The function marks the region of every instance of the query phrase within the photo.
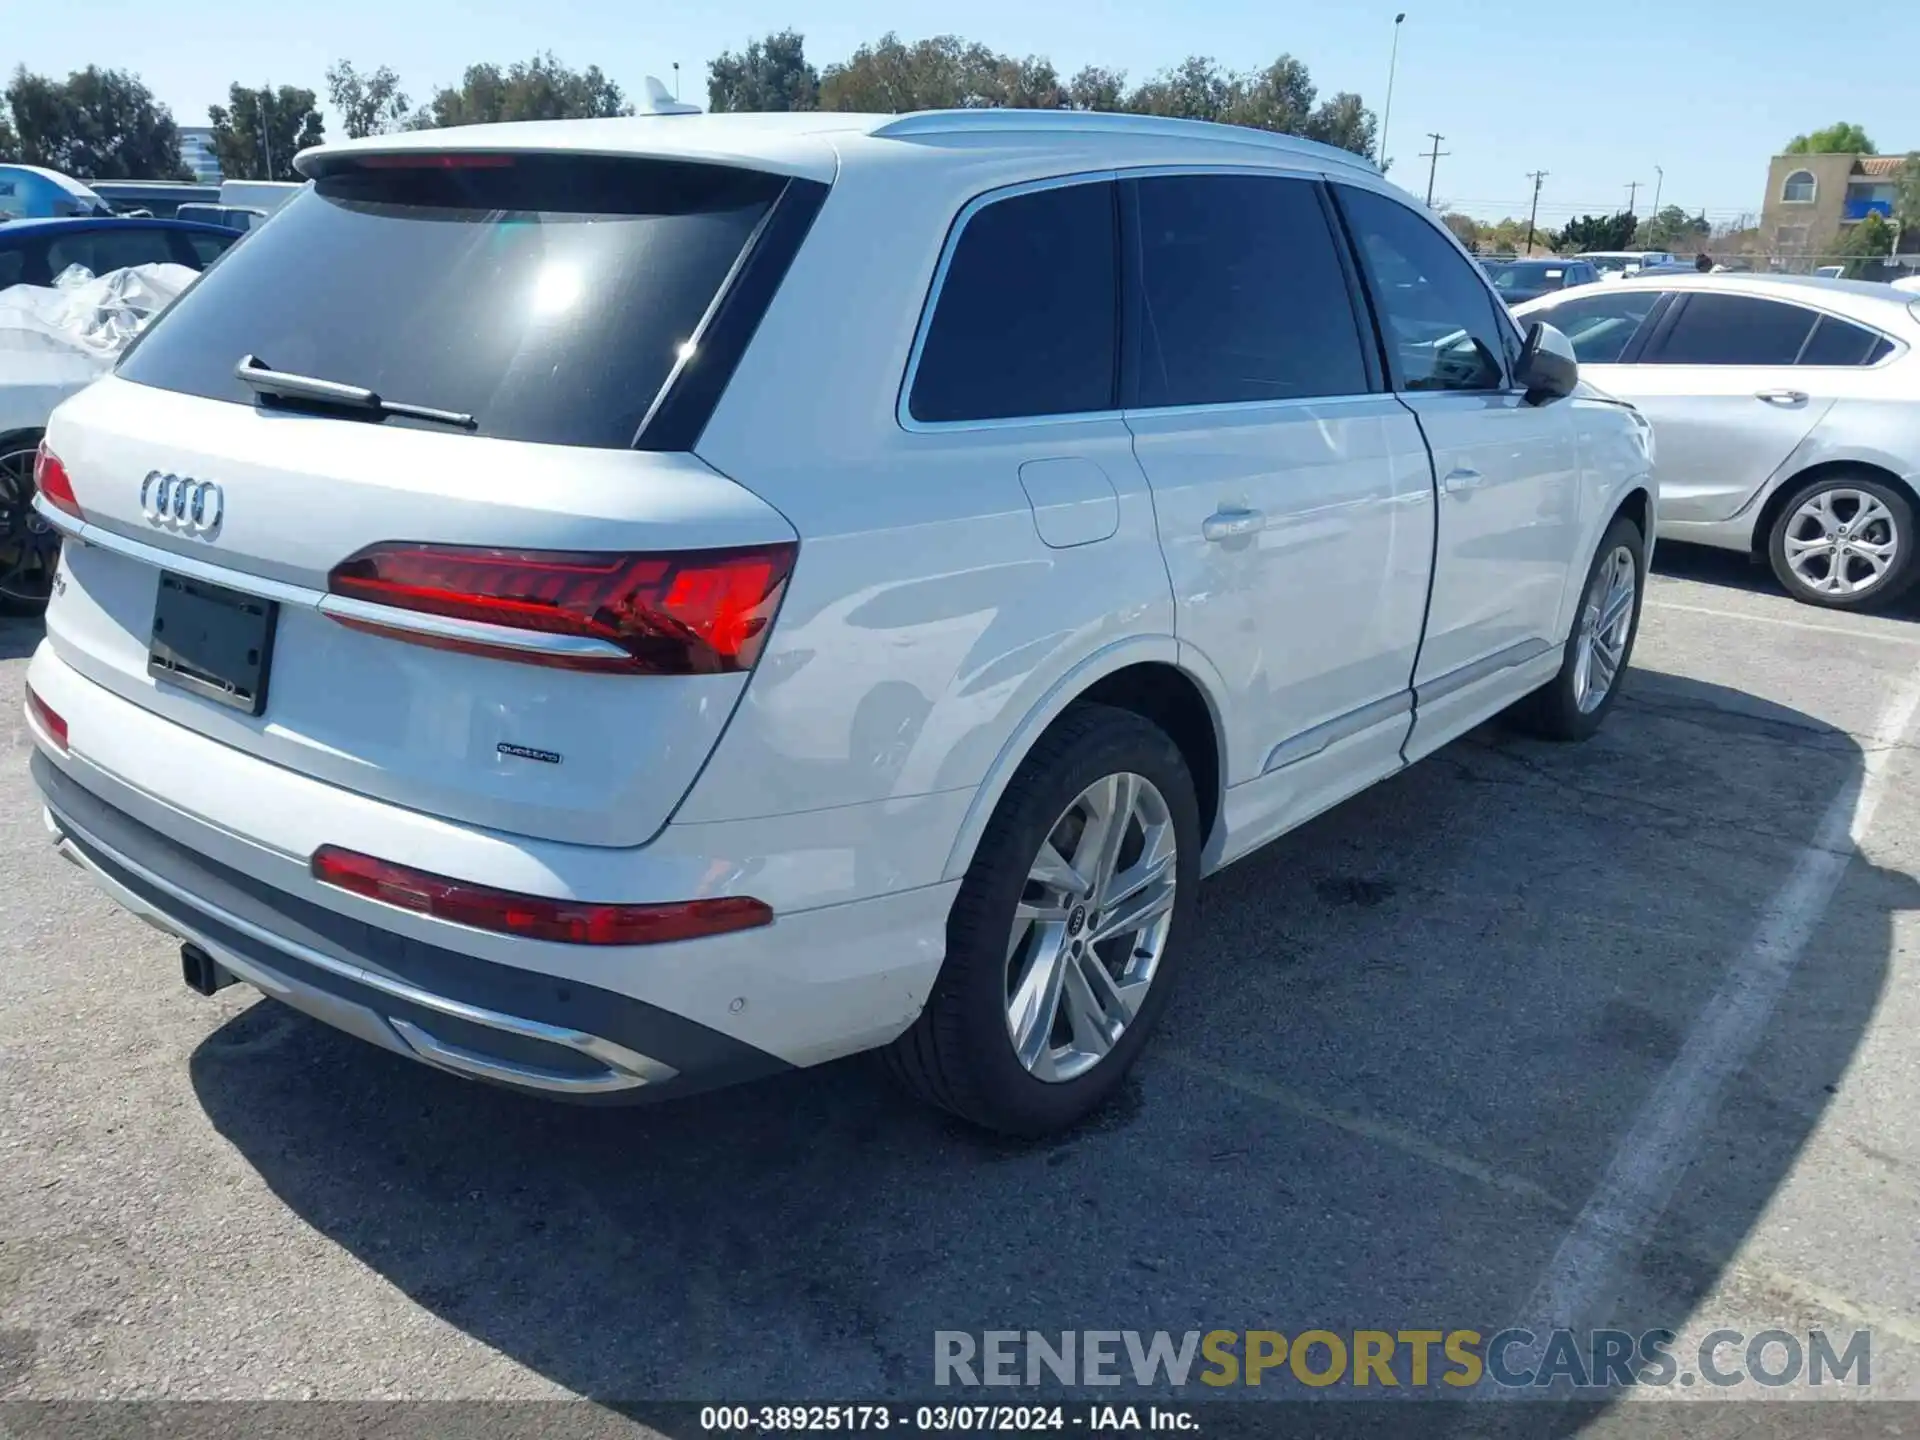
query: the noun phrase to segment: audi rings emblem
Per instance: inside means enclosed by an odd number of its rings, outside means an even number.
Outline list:
[[[223,514],[223,493],[219,484],[152,470],[143,479],[140,494],[141,509],[149,523],[186,534],[205,535],[219,528]]]

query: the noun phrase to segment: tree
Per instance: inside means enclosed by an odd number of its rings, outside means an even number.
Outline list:
[[[1896,194],[1894,202],[1894,217],[1901,227],[1901,239],[1905,248],[1920,246],[1920,151],[1908,152],[1896,180]]]
[[[399,89],[399,78],[389,67],[381,66],[370,74],[363,75],[347,60],[341,59],[326,71],[326,76],[331,104],[340,113],[345,134],[352,139],[402,129],[411,108],[409,97]]]
[[[17,68],[4,94],[11,117],[11,145],[21,162],[55,169],[79,179],[173,179],[185,174],[177,128],[171,114],[132,73],[90,66],[59,81]]]
[[[1844,274],[1846,278],[1863,279],[1878,278],[1882,272],[1881,266],[1893,253],[1897,235],[1895,228],[1877,213],[1870,213],[1840,238],[1837,249],[1838,255],[1849,258]]]
[[[1320,104],[1308,119],[1303,133],[1308,138],[1365,156],[1371,156],[1375,148],[1377,133],[1377,122],[1372,112],[1364,107],[1360,96],[1350,92],[1341,92]]]
[[[1024,108],[1064,108],[1070,99],[1051,62],[1033,55],[1019,60],[949,34],[907,44],[890,31],[878,41],[863,45],[845,62],[827,66],[820,80],[820,109],[890,113],[915,110],[1010,106]]]
[[[1639,222],[1631,212],[1622,212],[1606,218],[1584,215],[1567,225],[1558,237],[1554,248],[1564,254],[1625,249],[1631,245]]]
[[[1876,148],[1861,126],[1847,122],[1838,122],[1822,129],[1796,136],[1788,143],[1783,154],[1847,153],[1876,154]]]
[[[549,52],[502,68],[490,62],[467,67],[459,87],[444,87],[408,121],[409,129],[510,121],[601,117],[632,113],[620,88],[595,65],[577,72],[562,64]]]
[[[742,53],[724,52],[709,64],[708,93],[710,110],[758,112],[814,110],[818,108],[819,75],[805,57],[803,35],[790,29],[749,42]]]
[[[1316,92],[1306,65],[1290,55],[1283,54],[1264,70],[1233,77],[1228,82],[1228,98],[1217,117],[1230,123],[1287,134],[1304,134],[1311,118]]]
[[[1069,108],[1084,111],[1118,111],[1124,108],[1126,95],[1125,74],[1090,65],[1077,72],[1067,87]]]
[[[1174,68],[1159,73],[1140,85],[1127,97],[1124,109],[1136,113],[1218,122],[1238,99],[1235,82],[1211,57],[1191,56]]]
[[[1633,243],[1642,243],[1648,248],[1671,250],[1700,247],[1711,235],[1711,225],[1703,214],[1690,218],[1680,206],[1669,204],[1640,224]]]
[[[296,179],[292,160],[299,151],[323,143],[324,129],[313,90],[282,85],[278,90],[254,89],[235,83],[229,87],[229,105],[208,108],[213,131],[212,144],[225,179]]]
[[[1446,212],[1441,217],[1442,222],[1463,245],[1470,249],[1476,249],[1481,233],[1481,226],[1473,218],[1458,212]]]
[[[4,109],[0,109],[0,163],[14,163],[19,161],[18,138]]]

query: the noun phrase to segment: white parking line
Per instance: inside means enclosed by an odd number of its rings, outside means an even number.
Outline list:
[[[1677,611],[1730,620],[1746,621],[1809,632],[1851,638],[1920,645],[1920,629],[1911,634],[1859,629],[1765,614],[1723,609],[1649,597],[1642,608]]]
[[[1543,1338],[1556,1326],[1579,1327],[1615,1295],[1643,1240],[1663,1211],[1715,1115],[1723,1089],[1749,1058],[1883,798],[1891,758],[1907,738],[1920,705],[1920,673],[1890,700],[1864,750],[1859,782],[1836,795],[1788,877],[1766,908],[1749,946],[1692,1024],[1675,1061],[1654,1087],[1602,1178],[1541,1274],[1517,1324]]]

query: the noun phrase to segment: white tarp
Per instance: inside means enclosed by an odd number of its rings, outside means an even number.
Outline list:
[[[107,369],[129,341],[164,307],[198,276],[191,268],[175,264],[151,264],[108,272],[97,278],[79,265],[70,266],[49,286],[16,285],[0,291],[0,351],[78,354],[94,362],[97,370]]]
[[[69,267],[49,286],[15,285],[0,291],[0,433],[39,428],[59,402],[108,370],[127,343],[198,275],[191,268],[173,264],[152,264],[112,271],[97,278],[78,265]]]

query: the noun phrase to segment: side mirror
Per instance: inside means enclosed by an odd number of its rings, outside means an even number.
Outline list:
[[[1565,335],[1550,324],[1536,321],[1528,327],[1523,348],[1515,369],[1515,379],[1525,390],[1528,403],[1538,405],[1571,395],[1578,383],[1578,362],[1572,345]]]

